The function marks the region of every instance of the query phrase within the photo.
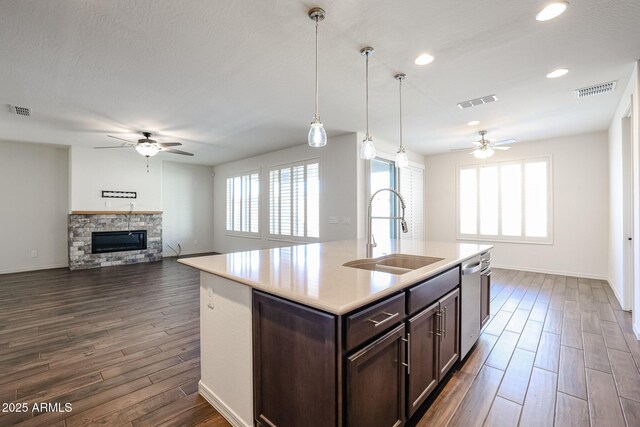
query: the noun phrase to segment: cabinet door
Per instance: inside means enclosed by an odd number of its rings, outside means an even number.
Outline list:
[[[436,334],[437,330],[437,316],[439,305],[435,303],[409,319],[407,323],[407,345],[408,357],[407,378],[408,384],[407,407],[408,417],[412,416],[422,403],[427,399],[438,383],[438,373],[437,352],[438,338]]]
[[[481,321],[481,327],[484,327],[488,321],[490,317],[490,292],[491,274],[490,270],[481,275],[481,309],[480,313]]]
[[[438,381],[441,381],[447,373],[459,358],[459,299],[459,290],[456,290],[448,294],[439,301],[440,309],[440,314],[439,318],[440,328],[438,359]]]
[[[347,358],[346,364],[347,378],[347,426],[352,427],[367,427],[376,426],[385,427],[400,426],[404,423],[405,381],[405,346],[404,339],[405,325],[401,325],[366,347]]]
[[[336,398],[337,383],[336,348],[335,342],[336,320],[334,316],[265,294],[254,292],[253,307],[254,403],[255,419],[258,425],[283,427],[292,426],[324,427],[337,425]]]

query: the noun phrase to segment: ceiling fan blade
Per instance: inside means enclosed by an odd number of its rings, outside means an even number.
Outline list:
[[[175,154],[185,155],[190,156],[194,156],[194,154],[180,150],[169,148],[161,148],[161,151],[164,152]]]
[[[461,151],[466,151],[470,149],[468,147],[466,148],[451,149],[448,151],[452,152]]]
[[[507,150],[511,148],[511,147],[494,146],[490,148],[493,148],[491,149],[498,150]]]
[[[157,143],[158,146],[164,148],[164,147],[168,147],[181,146],[182,144],[183,143],[175,142],[168,142],[164,143]]]
[[[133,142],[126,140],[125,139],[110,135],[106,135],[111,138],[120,140],[126,142],[126,143],[135,145],[136,143],[137,142]]]
[[[92,147],[95,149],[102,149],[127,148],[131,148],[131,146],[127,145],[121,145],[119,146],[108,146]]]
[[[510,144],[517,142],[517,140],[515,139],[505,139],[507,140],[503,140],[492,143],[493,146],[496,146]]]

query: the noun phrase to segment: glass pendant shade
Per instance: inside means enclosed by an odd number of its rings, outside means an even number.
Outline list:
[[[372,137],[367,136],[362,142],[360,149],[360,158],[364,160],[370,160],[376,157],[376,151],[375,146],[371,138]]]
[[[309,146],[316,148],[325,146],[327,142],[327,137],[326,132],[322,123],[317,118],[311,125],[308,135],[308,142]]]
[[[407,167],[409,161],[404,148],[401,149],[396,153],[395,161],[396,167],[401,168]]]
[[[146,143],[137,144],[135,148],[137,152],[146,157],[155,156],[160,150],[158,146],[154,144]]]

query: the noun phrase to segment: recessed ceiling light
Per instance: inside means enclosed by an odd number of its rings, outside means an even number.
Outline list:
[[[422,54],[415,59],[415,64],[420,65],[426,65],[431,63],[434,59],[433,55],[428,54],[424,53],[426,54]]]
[[[562,14],[566,9],[569,3],[565,2],[555,2],[548,5],[536,15],[536,21],[545,21],[553,19]]]
[[[551,72],[546,75],[547,78],[557,78],[563,76],[567,74],[569,70],[567,69],[557,69]]]
[[[467,125],[471,126],[475,126],[479,124],[481,122],[477,120],[474,120],[467,123]]]

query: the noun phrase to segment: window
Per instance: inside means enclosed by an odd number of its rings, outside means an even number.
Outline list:
[[[458,239],[502,240],[535,243],[548,243],[552,242],[551,211],[551,175],[550,160],[546,158],[458,167]]]
[[[227,178],[226,187],[227,196],[226,213],[226,230],[230,232],[253,234],[257,235],[259,232],[259,176],[258,172],[250,172],[252,173]]]
[[[424,171],[421,167],[410,166],[403,168],[397,168],[393,160],[378,157],[371,160],[370,166],[369,185],[370,195],[380,189],[389,188],[397,190],[403,196],[406,205],[405,216],[408,226],[408,233],[402,233],[399,229],[399,222],[395,220],[382,219],[372,221],[372,231],[378,244],[385,244],[391,239],[424,240]],[[384,217],[401,215],[401,208],[397,198],[389,192],[382,192],[377,195],[373,204],[372,213],[374,217]]]
[[[408,224],[408,233],[400,233],[400,238],[410,240],[424,240],[424,169],[412,166],[409,166],[399,169],[399,190],[403,197],[406,203],[405,218]]]
[[[271,236],[296,240],[319,239],[319,198],[320,194],[319,163],[315,160],[270,170],[269,175],[269,232]]]

